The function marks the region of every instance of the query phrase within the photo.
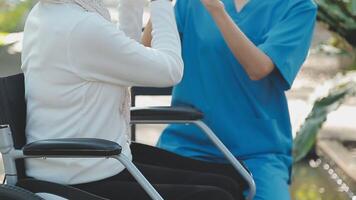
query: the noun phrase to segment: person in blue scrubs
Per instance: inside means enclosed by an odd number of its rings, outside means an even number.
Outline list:
[[[292,147],[292,133],[290,119],[285,91],[291,88],[293,82],[307,55],[314,29],[317,9],[312,0],[191,0],[177,0],[175,8],[176,17],[182,43],[182,52],[185,65],[184,77],[181,83],[174,88],[172,104],[176,106],[189,106],[197,108],[205,114],[204,122],[211,128],[238,159],[243,160],[253,175],[257,186],[257,192],[255,200],[290,200],[289,188],[292,159],[291,153]],[[216,163],[226,163],[225,158],[196,126],[172,125],[165,130],[160,138],[157,146],[185,157]]]

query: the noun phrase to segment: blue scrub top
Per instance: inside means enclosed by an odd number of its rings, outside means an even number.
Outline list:
[[[277,154],[290,156],[292,144],[291,126],[285,90],[289,89],[307,55],[311,40],[316,18],[316,5],[310,0],[250,0],[240,12],[235,9],[234,0],[223,0],[227,11],[239,27],[254,44],[271,58],[276,66],[275,70],[264,79],[257,81],[252,81],[229,49],[211,16],[199,0],[178,0],[175,8],[178,27],[181,36],[185,66],[184,78],[180,84],[174,88],[172,104],[177,105],[192,106],[202,111],[205,115],[204,121],[219,137],[234,154],[241,159],[247,159],[252,156],[264,154]],[[157,146],[181,155],[207,161],[224,162],[223,156],[197,127],[189,125],[171,125],[164,131]]]

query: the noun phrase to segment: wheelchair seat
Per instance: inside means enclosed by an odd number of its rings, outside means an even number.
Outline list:
[[[130,160],[121,153],[121,146],[110,141],[88,138],[72,138],[37,141],[30,144],[26,144],[26,118],[25,79],[23,73],[8,77],[0,78],[0,151],[3,157],[6,179],[6,185],[1,185],[0,192],[0,198],[3,190],[9,191],[4,193],[8,194],[17,189],[23,194],[30,193],[28,200],[42,199],[34,194],[39,193],[47,193],[74,200],[105,200],[105,198],[83,191],[74,187],[35,179],[27,176],[24,159],[45,157],[54,158],[76,158],[85,157],[97,158],[99,157],[116,159],[124,165],[139,184],[153,200],[164,200],[154,188]],[[256,189],[252,176],[248,171],[231,153],[208,126],[201,120],[204,114],[192,108],[158,107],[153,108],[131,109],[132,120],[132,124],[180,123],[185,124],[189,123],[194,124],[203,130],[219,150],[224,154],[227,159],[240,174],[247,183],[250,190],[247,199],[253,199]]]

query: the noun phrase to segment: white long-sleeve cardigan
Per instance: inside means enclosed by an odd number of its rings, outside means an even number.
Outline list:
[[[33,9],[28,17],[25,27],[22,60],[22,69],[25,75],[27,110],[27,124],[26,131],[28,142],[45,139],[56,138],[100,138],[114,141],[122,145],[124,154],[131,158],[129,146],[129,103],[127,99],[127,91],[129,86],[146,86],[163,87],[175,85],[181,80],[183,72],[183,63],[181,57],[181,48],[174,15],[171,3],[166,0],[158,0],[151,3],[151,11],[153,27],[153,35],[152,48],[147,48],[138,43],[141,34],[144,0],[121,0],[119,6],[119,22],[118,26],[106,20],[97,13],[87,12],[81,7],[73,3],[58,4],[39,2]],[[79,184],[99,180],[115,175],[125,168],[115,160],[107,159],[30,159],[26,161],[28,176],[43,180],[66,184]]]

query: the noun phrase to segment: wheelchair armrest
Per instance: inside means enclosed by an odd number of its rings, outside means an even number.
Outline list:
[[[148,121],[152,122],[157,121],[157,122],[162,121],[194,121],[203,119],[204,116],[203,113],[193,108],[189,107],[149,107],[139,108],[133,107],[135,108],[131,108],[131,119],[133,122],[138,121]]]
[[[118,155],[122,152],[122,147],[118,144],[114,142],[106,140],[99,139],[79,138],[69,138],[65,139],[54,139],[37,141],[28,144],[24,146],[23,151],[24,156],[47,156],[80,157],[106,157]]]

